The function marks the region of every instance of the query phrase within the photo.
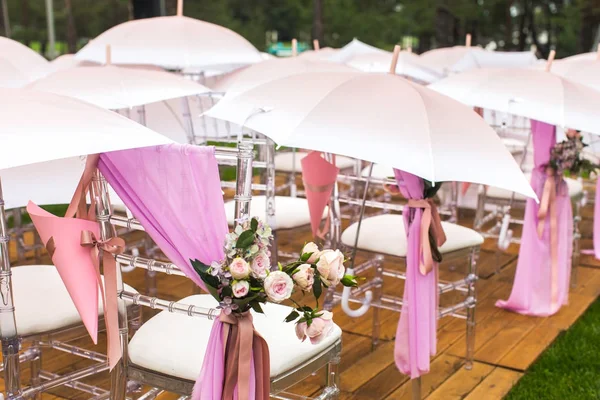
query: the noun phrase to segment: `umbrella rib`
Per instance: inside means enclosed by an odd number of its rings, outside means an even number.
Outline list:
[[[431,136],[431,128],[429,119],[429,115],[425,110],[425,119],[427,124],[427,128],[426,132],[429,144],[428,148],[429,152],[429,156],[430,160],[429,161],[431,169],[431,181],[434,186],[436,182],[435,173],[435,166],[433,160],[433,142]],[[421,104],[425,104],[425,100],[420,91],[410,82],[408,82],[409,86],[413,91],[417,93],[418,96],[421,100]]]

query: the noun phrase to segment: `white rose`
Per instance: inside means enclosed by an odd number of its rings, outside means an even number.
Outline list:
[[[344,257],[342,253],[338,250],[324,250],[320,255],[319,260],[316,265],[322,280],[327,285],[337,285],[343,277],[345,273],[345,269],[343,265]]]
[[[233,296],[237,298],[241,298],[245,296],[249,293],[250,285],[248,281],[242,281],[236,281],[232,284],[232,288]]]
[[[298,267],[298,271],[292,275],[294,282],[299,286],[301,290],[306,291],[310,291],[314,282],[314,270],[310,264],[303,264]]]
[[[249,264],[242,258],[238,257],[233,260],[229,266],[229,271],[234,279],[240,280],[248,277],[251,271]]]
[[[280,271],[275,271],[270,273],[267,277],[264,282],[264,286],[265,292],[270,300],[274,302],[278,303],[291,297],[292,292],[293,288],[293,281],[291,277],[284,272]]]
[[[306,262],[310,264],[312,264],[316,262],[316,261],[319,257],[320,252],[318,247],[314,242],[310,242],[306,244],[302,250],[302,255],[309,253],[313,253],[311,255]]]
[[[267,272],[270,268],[270,261],[269,257],[266,253],[261,251],[255,257],[252,263],[252,275],[258,278],[264,278],[267,276]]]

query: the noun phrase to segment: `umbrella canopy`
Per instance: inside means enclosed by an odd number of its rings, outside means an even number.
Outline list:
[[[234,65],[245,65],[263,61],[260,52],[249,42],[238,34],[224,27],[184,16],[167,16],[129,21],[118,25],[106,31],[93,40],[77,53],[76,59],[102,63],[105,59],[105,46],[110,45],[112,49],[112,63],[117,64],[146,64],[158,66],[168,69],[181,69],[193,67],[217,69]]]
[[[349,43],[342,48],[335,52],[335,54],[331,55],[327,60],[340,63],[346,63],[352,58],[358,55],[363,54],[370,54],[374,53],[385,54],[391,54],[391,52],[386,51],[373,46],[367,44],[355,38]]]
[[[317,50],[307,50],[299,54],[298,57],[308,60],[315,61],[327,61],[330,57],[339,52],[339,49],[329,48],[331,47],[327,47]]]
[[[388,165],[417,175],[431,181],[461,181],[488,184],[536,197],[519,167],[494,131],[474,111],[451,99],[395,75],[381,74],[314,72],[274,80],[239,94],[228,94],[206,114],[210,116],[227,120],[250,128],[268,136],[280,145],[328,152]]]
[[[79,100],[54,94],[24,89],[0,89],[0,169],[4,169],[57,159],[117,150],[172,143],[171,140],[111,111],[105,110]]]
[[[21,73],[26,77],[28,81],[32,81],[46,75],[49,71],[49,63],[46,59],[36,52],[28,47],[16,41],[4,37],[0,37],[0,58],[8,61]]]
[[[22,87],[28,84],[30,80],[25,74],[20,71],[9,61],[5,59],[0,59],[0,87],[9,88],[17,88]]]
[[[129,108],[155,102],[209,92],[209,89],[195,82],[167,72],[145,69],[138,69],[118,67],[113,65],[69,69],[56,72],[31,84],[27,88],[73,97],[107,109],[116,109]]]
[[[419,56],[411,52],[405,51],[401,51],[399,55],[396,67],[396,74],[412,78],[425,83],[430,83],[444,77],[442,74],[424,65]],[[393,53],[387,53],[375,52],[356,55],[349,60],[347,64],[352,67],[365,72],[388,72],[392,61]]]
[[[561,60],[557,61],[552,64],[552,72],[570,80],[600,91],[600,51],[595,59],[583,59],[575,61],[567,61]]]
[[[595,60],[597,57],[598,52],[586,52],[588,53],[583,53],[563,58],[561,61],[565,61],[569,62],[574,61],[591,60]]]
[[[532,52],[498,52],[485,50],[477,47],[463,46],[455,46],[453,47],[436,49],[425,52],[421,55],[421,59],[425,65],[444,73],[457,72],[464,72],[472,69],[485,68],[523,68],[534,64],[537,59]]]
[[[600,92],[566,79],[550,72],[532,69],[480,69],[466,72],[443,79],[429,86],[432,89],[455,99],[465,104],[525,117],[555,125],[600,134],[600,114],[597,109],[600,102]]]
[[[348,72],[356,71],[353,68],[336,63],[320,61],[312,61],[297,57],[277,59],[267,61],[233,72],[216,83],[213,87],[214,90],[220,92],[241,92],[255,87],[267,82],[295,74],[299,74],[313,71]]]
[[[76,59],[74,54],[64,54],[50,61],[49,71],[54,72],[78,67],[89,66],[98,66],[99,63],[84,61],[80,61]]]

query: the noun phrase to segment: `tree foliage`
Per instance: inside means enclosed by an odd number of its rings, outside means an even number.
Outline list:
[[[472,34],[474,44],[508,50],[528,50],[533,44],[543,57],[554,47],[560,57],[592,49],[600,24],[600,0],[337,0],[185,0],[185,15],[219,24],[237,31],[261,50],[266,49],[266,32],[277,32],[278,41],[288,41],[294,38],[308,42],[314,33],[314,12],[317,6],[322,12],[322,46],[341,47],[355,37],[372,45],[389,49],[407,38],[416,50],[422,52],[431,48],[463,44],[466,32]],[[80,45],[113,25],[128,20],[132,14],[130,0],[54,0],[57,40],[66,41],[69,30],[67,4],[70,3],[77,37]],[[36,0],[8,1],[13,37],[24,42],[47,41],[44,1]],[[176,0],[166,0],[167,14],[175,14]]]

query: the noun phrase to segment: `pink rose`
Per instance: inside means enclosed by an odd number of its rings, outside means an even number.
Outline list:
[[[264,286],[265,292],[270,300],[274,302],[278,303],[291,297],[292,292],[293,288],[293,281],[291,277],[284,272],[280,271],[275,271],[270,273],[267,277],[264,282]]]
[[[252,268],[252,275],[258,278],[265,278],[270,267],[270,261],[269,257],[265,252],[261,251],[255,257],[252,263],[251,270]]]
[[[342,253],[338,250],[324,250],[320,255],[319,260],[316,265],[322,280],[327,285],[337,285],[343,277],[345,273],[345,269],[343,265],[344,257]]]
[[[250,265],[242,258],[238,257],[233,260],[229,266],[229,271],[234,279],[240,280],[248,277],[250,273]]]
[[[292,277],[294,281],[299,288],[304,291],[310,291],[314,282],[314,270],[310,264],[303,264],[298,267],[298,271],[293,274]]]
[[[250,286],[248,281],[242,281],[234,281],[232,285],[232,288],[233,296],[237,298],[241,298],[245,296],[249,293]]]
[[[303,341],[308,337],[313,345],[320,343],[323,340],[330,334],[334,326],[332,319],[334,315],[330,312],[324,310],[319,312],[321,316],[312,320],[310,326],[305,322],[303,322],[296,324],[296,334],[299,340]]]
[[[319,257],[320,252],[318,247],[314,242],[310,242],[306,244],[302,250],[302,255],[312,253],[311,255],[306,262],[310,264],[312,264],[316,262]]]

